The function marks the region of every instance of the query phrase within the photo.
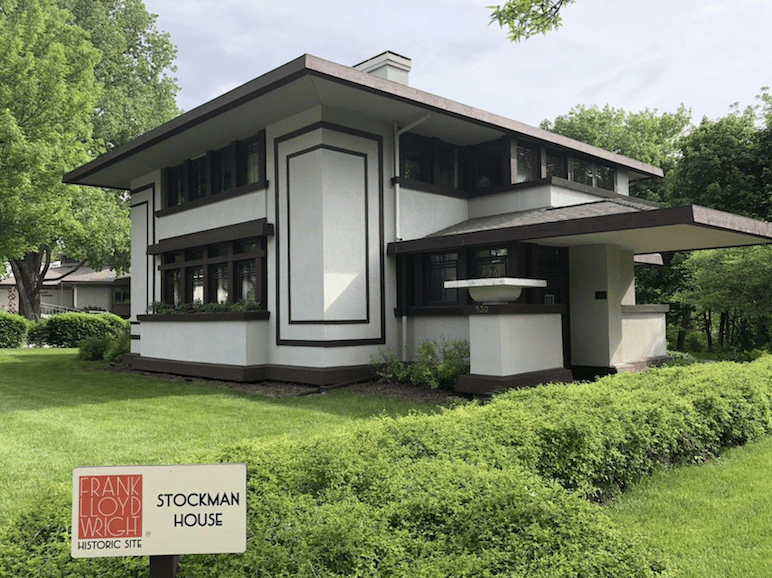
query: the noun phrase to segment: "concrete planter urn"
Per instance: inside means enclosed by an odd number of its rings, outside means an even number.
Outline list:
[[[445,281],[443,286],[447,289],[458,289],[467,288],[473,300],[481,303],[494,304],[511,302],[517,300],[520,296],[523,288],[533,288],[546,287],[548,283],[544,280],[520,278],[499,277],[497,278],[487,278]]]

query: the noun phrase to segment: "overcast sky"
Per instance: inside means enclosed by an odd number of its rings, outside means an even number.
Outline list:
[[[752,105],[762,86],[772,85],[772,0],[578,0],[563,11],[563,28],[518,44],[507,41],[505,31],[496,24],[489,25],[489,6],[496,0],[393,0],[387,3],[356,0],[144,0],[149,12],[158,14],[158,28],[169,32],[178,52],[179,105],[187,111],[305,53],[350,66],[389,49],[412,59],[410,83],[413,87],[533,125],[568,112],[574,105],[609,105],[634,112],[646,108],[673,113],[681,103],[691,108],[695,124],[704,116],[717,119],[729,113],[731,104]]]

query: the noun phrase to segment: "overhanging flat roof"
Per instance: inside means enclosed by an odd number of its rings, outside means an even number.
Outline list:
[[[468,220],[423,238],[389,243],[388,254],[410,254],[519,241],[559,247],[598,244],[615,244],[639,254],[745,246],[772,243],[772,224],[696,205],[668,208],[652,208],[635,202],[612,199],[592,203],[512,213]]]
[[[428,112],[433,114],[414,130],[459,145],[484,142],[509,134],[530,138],[559,148],[577,152],[626,168],[633,178],[662,177],[660,168],[516,121],[309,55],[304,55],[190,111],[66,174],[63,182],[129,190],[132,180],[154,170],[177,165],[206,151],[221,148],[233,141],[247,138],[274,122],[319,105],[363,115],[369,118],[405,126]]]

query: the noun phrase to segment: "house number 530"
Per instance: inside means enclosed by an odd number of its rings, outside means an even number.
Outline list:
[[[489,313],[489,307],[486,305],[475,305],[475,312],[479,314]]]

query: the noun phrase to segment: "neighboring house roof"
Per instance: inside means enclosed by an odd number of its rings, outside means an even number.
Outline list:
[[[109,269],[104,269],[97,271],[85,265],[76,269],[78,263],[64,263],[56,267],[51,267],[47,270],[44,281],[44,287],[56,287],[64,283],[71,284],[112,284],[116,278],[116,271]],[[0,286],[16,286],[16,280],[12,273],[9,277],[0,281]]]
[[[632,198],[624,199],[617,198],[575,205],[543,208],[470,219],[419,239],[390,243],[388,249],[391,254],[422,252],[447,249],[452,247],[482,245],[512,241],[531,241],[544,245],[565,246],[608,243],[619,245],[639,254],[772,243],[772,224],[696,205],[671,208],[658,208],[650,203]]]
[[[132,179],[153,170],[177,165],[200,154],[202,150],[216,150],[236,140],[252,137],[256,123],[265,126],[316,106],[338,108],[373,119],[405,126],[420,118],[422,122],[412,130],[416,133],[436,137],[448,143],[463,145],[483,143],[511,134],[533,139],[561,149],[571,150],[626,168],[632,179],[664,176],[660,168],[547,131],[394,82],[310,55],[304,55],[168,122],[128,143],[115,148],[91,162],[65,175],[64,182],[130,190]],[[254,119],[255,123],[244,123],[243,118]]]

